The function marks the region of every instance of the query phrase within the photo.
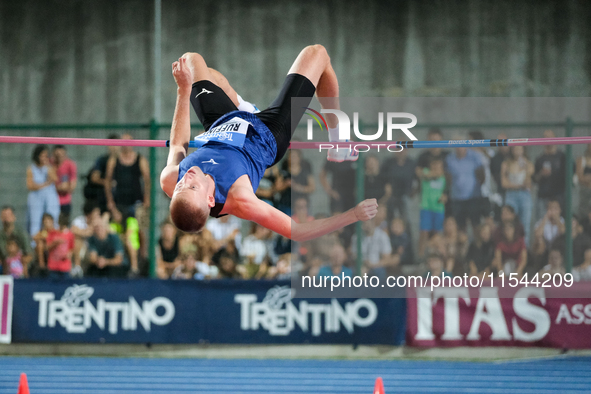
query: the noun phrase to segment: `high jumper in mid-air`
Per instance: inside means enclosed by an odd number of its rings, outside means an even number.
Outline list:
[[[324,109],[338,109],[338,81],[325,48],[318,44],[302,49],[289,70],[280,93],[266,110],[256,111],[254,106],[242,100],[221,73],[208,67],[202,56],[197,53],[186,53],[172,65],[172,72],[177,85],[177,97],[170,138],[170,148],[166,167],[162,170],[160,180],[163,191],[171,198],[170,213],[174,224],[184,232],[198,232],[203,228],[208,218],[228,214],[257,223],[288,238],[299,241],[316,238],[358,221],[367,221],[377,214],[377,203],[375,199],[366,199],[342,214],[305,223],[295,223],[289,216],[256,197],[255,192],[266,169],[281,160],[288,148],[293,133],[307,106],[299,106],[292,115],[291,101],[292,97],[307,98],[309,103],[315,93]],[[191,137],[190,112],[191,103],[204,128],[206,143],[191,154],[187,153]],[[355,159],[342,150],[329,152],[328,160],[339,161]],[[338,119],[331,114],[326,117],[331,137],[338,136]]]

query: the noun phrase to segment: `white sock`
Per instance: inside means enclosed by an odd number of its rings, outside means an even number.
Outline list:
[[[238,94],[237,93],[237,98],[239,103],[238,110],[253,113],[258,112],[258,109],[253,104],[242,99],[242,97]]]
[[[338,125],[334,128],[328,128],[329,137],[329,141],[332,142],[339,142],[339,129]]]

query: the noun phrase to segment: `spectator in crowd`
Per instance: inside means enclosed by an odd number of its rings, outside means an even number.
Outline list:
[[[401,265],[412,265],[414,261],[410,234],[406,230],[406,226],[405,221],[401,218],[394,218],[391,223],[390,232],[390,240],[393,251],[399,258]]]
[[[505,275],[509,275],[511,273],[517,273],[520,277],[525,270],[527,263],[527,249],[525,244],[524,237],[517,237],[516,235],[515,226],[509,222],[503,225],[503,238],[496,244],[494,265],[497,270],[502,271]]]
[[[583,265],[587,258],[586,256],[588,251],[591,250],[591,237],[584,232],[582,226],[579,221],[577,216],[573,216],[572,223],[573,254],[573,266],[578,266]],[[558,246],[561,250],[565,250],[565,246],[564,240],[562,246],[559,242]]]
[[[468,222],[470,222],[473,229],[479,224],[481,211],[479,207],[481,196],[481,186],[484,180],[485,172],[480,156],[472,150],[464,147],[454,148],[454,152],[447,156],[446,161],[447,170],[450,177],[450,188],[451,214],[456,220],[458,226],[462,231],[466,231]],[[455,139],[466,139],[458,135]]]
[[[74,266],[71,272],[71,276],[81,276],[82,274],[81,263],[86,252],[88,238],[92,236],[93,232],[93,223],[98,220],[101,220],[101,211],[94,201],[88,200],[84,203],[83,210],[83,214],[75,218],[72,222],[71,230],[75,238],[73,256],[73,260]]]
[[[133,147],[122,147],[118,155],[110,157],[107,163],[107,169],[105,179],[105,194],[108,208],[111,213],[114,220],[122,224],[124,234],[130,217],[137,218],[137,211],[147,212],[150,205],[150,178],[148,162],[143,156],[133,150]],[[140,226],[139,231],[139,236],[140,240],[138,249],[145,244],[145,239],[143,230]],[[132,139],[132,135],[124,134],[121,139]],[[132,266],[132,273],[137,273],[137,264]],[[133,255],[133,250],[128,247],[128,253]],[[136,263],[132,259],[132,264]],[[113,184],[115,188],[113,192]]]
[[[564,153],[558,149],[557,145],[546,145],[542,154],[536,159],[535,163],[533,179],[538,184],[536,211],[536,218],[540,218],[544,215],[549,201],[554,200],[559,202],[561,207],[564,206],[565,180],[566,161]],[[544,138],[555,138],[555,133],[551,130],[547,130],[543,134]]]
[[[495,147],[494,151],[495,153],[490,162],[490,169],[491,175],[495,182],[497,191],[501,196],[504,200],[505,194],[505,190],[502,184],[501,174],[502,172],[502,163],[507,160],[511,157],[511,147],[506,146]],[[505,134],[501,133],[496,137],[499,139],[506,139],[509,137]]]
[[[392,253],[392,249],[388,235],[384,231],[377,227],[373,219],[367,221],[362,224],[363,232],[363,238],[361,244],[361,255],[364,266],[364,271],[371,275],[385,277],[385,267],[391,263],[390,258]],[[351,245],[351,251],[354,258],[357,258],[357,234],[352,236]]]
[[[579,185],[579,216],[584,217],[591,216],[591,144],[588,144],[583,155],[576,160],[576,173]]]
[[[338,243],[346,247],[342,240],[343,232],[342,234],[342,229],[340,230],[309,241],[304,244],[307,249],[307,254],[318,257],[324,262],[330,260],[330,253],[334,245]],[[316,220],[323,219],[329,215],[319,214],[314,216]],[[292,248],[295,253],[298,249]],[[350,235],[348,241],[350,243]]]
[[[197,269],[196,267],[197,261],[196,257],[194,253],[185,253],[180,257],[181,263],[174,270],[170,278],[175,280],[182,279],[193,279],[197,273]]]
[[[438,159],[431,160],[428,168],[422,168],[421,183],[421,200],[420,223],[419,248],[419,255],[423,256],[427,240],[432,232],[439,232],[443,231],[443,224],[445,216],[445,204],[447,200],[447,183],[444,172],[443,161]]]
[[[484,173],[480,188],[480,202],[478,203],[479,217],[490,218],[493,211],[491,203],[494,201],[498,206],[502,205],[502,199],[498,196],[494,196],[492,190],[492,179],[490,167],[491,159],[494,155],[494,150],[491,148],[479,147],[470,148],[480,157]],[[468,133],[471,140],[484,140],[484,136],[482,132],[478,130],[473,130]]]
[[[176,229],[172,223],[167,220],[160,225],[161,235],[158,241],[158,246],[156,251],[157,265],[157,274],[160,279],[168,279],[174,271],[181,263],[180,257],[179,240]]]
[[[47,240],[49,233],[55,230],[55,224],[53,218],[49,213],[45,213],[42,218],[42,227],[40,231],[32,237],[35,243],[35,252],[37,260],[37,263],[40,269],[45,270],[47,267],[47,259],[48,255]]]
[[[564,218],[561,217],[561,210],[560,203],[555,200],[550,200],[547,204],[547,209],[545,215],[536,223],[535,230],[537,236],[543,236],[545,241],[549,246],[558,237],[565,232],[565,227]]]
[[[276,189],[275,186],[276,182],[275,167],[270,167],[266,169],[263,177],[260,182],[258,187],[255,193],[258,198],[264,201],[273,206],[275,206],[274,198],[276,193]]]
[[[353,162],[349,161],[341,162],[336,162],[326,161],[319,175],[320,182],[323,188],[330,199],[330,210],[332,215],[344,212],[355,205],[355,184],[356,174]]]
[[[209,230],[205,229],[197,234],[192,235],[194,246],[197,246],[196,257],[197,261],[200,261],[208,263],[210,262],[213,256],[216,251],[214,247],[215,243],[213,236]],[[181,253],[183,253],[183,249],[181,246]]]
[[[536,272],[537,273],[547,264],[548,256],[548,250],[551,245],[546,242],[543,232],[539,231],[534,231],[532,240],[528,255],[527,273],[534,276]]]
[[[577,267],[573,268],[572,273],[574,281],[591,281],[591,249],[588,249],[585,251],[583,263]]]
[[[236,261],[227,256],[221,256],[218,264],[219,266],[218,270],[220,279],[242,279],[242,276],[238,270]]]
[[[365,198],[375,198],[381,206],[385,204],[385,203],[390,197],[392,193],[392,186],[388,183],[386,177],[381,173],[379,160],[376,155],[370,154],[365,160],[365,167],[364,188]]]
[[[84,189],[84,195],[86,199],[94,202],[100,209],[102,213],[107,212],[107,202],[105,192],[105,187],[107,168],[107,163],[111,157],[116,158],[118,155],[120,147],[116,146],[108,146],[108,153],[97,158],[87,177],[87,183]],[[110,134],[107,139],[119,139],[118,134]]]
[[[308,200],[304,197],[300,197],[295,200],[294,208],[295,208],[293,213],[292,218],[296,223],[302,223],[314,221],[314,217],[309,214],[308,204]]]
[[[6,239],[6,255],[4,259],[3,270],[4,275],[9,275],[16,279],[24,278],[28,278],[28,269],[27,265],[23,260],[23,253],[21,249],[18,244],[16,237],[11,236]]]
[[[259,278],[266,270],[268,262],[268,248],[271,232],[266,228],[253,222],[252,225],[250,235],[244,238],[240,252],[245,262],[246,274],[246,278]]]
[[[309,276],[311,277],[318,276],[320,269],[324,264],[323,259],[319,256],[312,256],[312,258],[308,259],[300,272],[301,275]],[[294,264],[293,259],[291,264]]]
[[[451,262],[448,262],[446,245],[442,233],[433,233],[427,242],[427,246],[424,253],[428,256],[429,255],[435,253],[440,255],[446,264],[446,266],[450,264],[453,266],[453,257]]]
[[[343,246],[339,244],[335,244],[332,249],[330,253],[330,260],[328,265],[324,265],[319,269],[318,274],[319,277],[329,277],[334,276],[343,277],[352,277],[352,270],[344,266],[344,264],[347,258],[346,252]]]
[[[280,256],[275,266],[269,268],[267,272],[266,279],[287,280],[291,279],[291,256],[290,252]]]
[[[442,255],[433,252],[427,255],[427,260],[426,258],[428,270],[423,276],[426,277],[428,276],[433,277],[450,277],[452,276],[448,271],[444,270],[444,259]]]
[[[300,198],[305,198],[308,202],[311,195],[315,189],[315,183],[311,165],[307,160],[303,159],[301,150],[291,149],[285,162],[287,166],[287,170],[291,175],[291,193],[292,201],[295,201]]]
[[[523,226],[519,221],[516,214],[515,210],[512,206],[508,205],[504,205],[501,209],[500,222],[494,229],[492,239],[495,244],[501,241],[503,237],[503,226],[505,223],[509,223],[513,224],[515,229],[517,238],[524,237],[525,233]]]
[[[558,249],[550,249],[548,256],[548,264],[540,271],[540,275],[549,274],[553,276],[554,274],[565,275],[566,271],[563,264],[563,257],[561,251]]]
[[[212,262],[217,265],[220,278],[231,279],[235,279],[242,278],[242,276],[237,268],[240,262],[240,255],[236,246],[235,241],[229,241],[228,243],[214,254],[212,258]]]
[[[292,220],[297,223],[302,223],[314,221],[314,217],[309,214],[308,205],[308,201],[305,197],[300,197],[295,200],[293,213]],[[296,253],[305,259],[311,246],[314,242],[314,240],[309,241],[301,242],[292,242],[292,248],[295,254]]]
[[[273,255],[278,256],[285,255],[283,254],[291,253],[292,249],[292,244],[291,240],[278,234],[273,236],[272,241],[272,245]],[[316,242],[316,240],[312,240],[312,243]],[[338,234],[333,235],[336,237]]]
[[[462,275],[467,272],[469,272],[467,267],[464,266],[464,261],[469,245],[469,241],[466,233],[458,228],[458,226],[454,217],[449,217],[444,220],[443,240],[445,247],[445,255],[447,259],[445,268],[447,272],[451,272],[457,275]]]
[[[442,160],[445,167],[446,163],[446,158],[449,152],[440,148],[430,148],[423,151],[418,157],[417,162],[417,166],[415,169],[415,174],[419,182],[419,186],[420,188],[423,175],[423,169],[429,169],[431,160],[437,159]],[[440,129],[436,128],[432,128],[428,131],[427,140],[430,141],[439,141],[443,139],[443,135]],[[451,212],[449,197],[446,206],[446,210],[448,213]]]
[[[118,235],[124,247],[126,254],[126,259],[130,264],[130,269],[128,273],[130,277],[135,277],[139,276],[139,268],[138,257],[141,244],[141,231],[138,220],[134,217],[130,216],[124,219],[121,215],[120,211],[116,210],[113,215],[110,225],[111,232]]]
[[[125,258],[123,246],[119,237],[115,234],[109,233],[107,224],[102,220],[98,220],[93,225],[93,234],[88,240],[88,261],[89,265],[86,272],[87,276],[96,277],[125,277],[129,268],[129,264]]]
[[[77,168],[76,163],[67,156],[67,152],[64,145],[56,145],[53,149],[53,163],[57,177],[57,181],[55,183],[58,194],[60,207],[60,213],[66,215],[68,221],[71,213],[72,195],[77,185]]]
[[[60,213],[60,207],[58,195],[55,185],[57,177],[54,167],[50,165],[47,145],[37,145],[34,149],[32,157],[33,164],[27,168],[26,186],[29,191],[27,202],[28,232],[32,236],[38,233],[42,224],[42,217],[44,213],[48,213],[52,215],[56,224]]]
[[[206,223],[206,227],[211,233],[215,241],[214,250],[216,251],[225,246],[229,241],[234,240],[239,244],[241,243],[242,237],[240,232],[242,221],[239,219],[231,215],[227,215],[217,218],[210,218]]]
[[[584,231],[576,215],[573,216],[571,224],[572,226],[572,239],[573,261],[573,266],[575,267],[583,264],[587,250],[591,249],[591,238]],[[566,247],[566,234],[562,233],[552,242],[552,247],[560,250],[564,254]]]
[[[501,174],[502,185],[505,190],[505,198],[506,204],[512,206],[524,227],[526,245],[529,241],[530,228],[532,209],[531,184],[534,167],[525,155],[524,147],[520,146],[513,146],[511,149],[511,157],[502,163]]]
[[[383,164],[381,171],[392,193],[386,205],[389,215],[389,221],[395,217],[401,217],[403,220],[408,221],[408,199],[414,195],[416,187],[416,175],[414,170],[416,166],[415,161],[408,157],[408,151],[404,149],[386,160]]]
[[[478,228],[476,232],[474,241],[471,243],[467,253],[466,260],[468,263],[470,275],[474,275],[481,276],[483,272],[487,275],[493,271],[493,267],[492,267],[495,256],[495,245],[492,239],[492,232],[489,223],[483,223]]]
[[[579,215],[577,216],[581,219],[579,221],[582,227],[584,233],[591,237],[591,210],[587,215],[583,216]]]
[[[290,217],[292,213],[291,202],[291,174],[289,171],[288,159],[284,159],[282,163],[274,168],[277,168],[275,176],[275,188],[276,192],[275,199],[275,207]],[[289,158],[288,154],[287,158]]]
[[[59,229],[50,231],[47,237],[46,242],[48,253],[47,267],[48,269],[48,277],[52,279],[62,279],[69,278],[72,267],[72,254],[74,250],[74,235],[68,227],[68,216],[62,213],[59,218]]]
[[[200,280],[211,279],[216,279],[219,274],[218,267],[211,262],[211,258],[206,261],[196,261],[195,265],[196,271],[195,276],[194,274],[194,279]]]
[[[18,247],[22,254],[21,261],[26,270],[33,258],[33,252],[29,236],[21,227],[16,224],[16,218],[14,208],[6,205],[1,208],[0,213],[0,219],[2,223],[2,227],[0,230],[0,262],[4,261],[8,255],[7,246],[8,239],[12,239],[16,241]]]
[[[332,215],[344,212],[356,204],[356,189],[355,185],[356,179],[356,172],[355,165],[352,161],[336,162],[326,161],[319,175],[320,181],[323,188],[329,197],[330,201],[330,211]],[[354,226],[349,226],[337,230],[342,244],[348,249],[351,238],[355,230]]]
[[[448,152],[439,148],[430,148],[425,151],[419,155],[417,162],[417,166],[415,170],[416,175],[419,180],[422,180],[424,174],[423,169],[430,169],[430,162],[435,159],[440,160],[445,164]],[[428,133],[427,138],[428,141],[439,141],[443,139],[443,135],[440,129],[436,128],[431,128]]]
[[[374,221],[375,225],[386,232],[390,231],[389,230],[389,223],[387,219],[388,217],[388,211],[386,205],[381,205],[383,206],[378,206],[378,208],[375,218],[374,216]]]

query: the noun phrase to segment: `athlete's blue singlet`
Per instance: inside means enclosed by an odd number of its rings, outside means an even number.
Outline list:
[[[206,174],[211,175],[215,183],[215,207],[211,210],[210,215],[217,218],[225,203],[229,189],[239,177],[245,174],[249,176],[254,192],[257,189],[266,169],[273,164],[276,156],[277,149],[276,140],[266,125],[252,113],[241,111],[234,111],[221,117],[211,126],[210,130],[226,123],[236,117],[245,120],[249,123],[243,147],[234,146],[223,142],[210,141],[183,159],[179,165],[178,182],[192,166],[197,166]]]

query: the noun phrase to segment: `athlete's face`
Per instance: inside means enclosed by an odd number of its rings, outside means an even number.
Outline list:
[[[175,196],[182,196],[191,200],[192,201],[200,201],[207,200],[210,207],[215,206],[215,201],[213,196],[214,186],[212,178],[202,172],[200,168],[196,166],[190,168],[176,185],[174,193]]]

